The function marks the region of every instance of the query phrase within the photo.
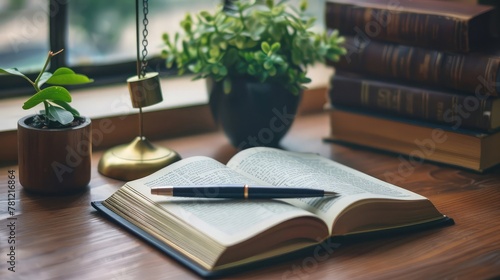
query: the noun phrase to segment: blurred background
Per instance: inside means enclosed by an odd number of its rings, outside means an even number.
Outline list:
[[[135,0],[64,0],[68,3],[67,36],[67,47],[66,52],[68,66],[103,65],[135,60],[136,53],[135,44]],[[16,67],[23,71],[35,72],[42,66],[49,48],[49,16],[57,12],[57,5],[48,5],[49,1],[33,0],[1,0],[0,5],[0,29],[5,40],[0,41],[0,65],[5,68]],[[167,32],[173,34],[180,29],[179,23],[188,11],[192,13],[202,10],[208,10],[213,11],[223,1],[219,0],[149,0],[149,25],[148,46],[149,56],[158,56],[162,48],[162,33]],[[309,12],[318,16],[317,24],[321,27],[323,20],[322,9],[324,0],[312,0],[310,4]],[[291,3],[299,3],[299,0],[292,0]]]

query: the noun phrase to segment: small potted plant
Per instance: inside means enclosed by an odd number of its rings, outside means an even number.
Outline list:
[[[298,9],[286,4],[287,0],[276,1],[272,0],[260,1],[227,1],[214,14],[204,11],[194,16],[187,14],[180,24],[184,33],[176,33],[174,37],[164,34],[163,38],[165,45],[163,53],[168,68],[176,66],[180,74],[191,72],[196,74],[195,79],[206,78],[209,89],[211,110],[219,122],[235,147],[242,148],[253,146],[276,146],[291,126],[302,91],[310,80],[307,76],[307,67],[315,63],[323,63],[327,59],[334,61],[347,52],[341,45],[344,40],[337,31],[317,33],[310,31],[316,19],[306,15],[307,1],[302,1]]]
[[[71,69],[62,67],[51,73],[45,71],[52,57],[58,54],[63,50],[55,53],[49,52],[46,62],[36,79],[33,81],[15,68],[7,69],[0,68],[0,73],[13,75],[22,77],[32,85],[36,92],[23,105],[23,109],[28,110],[42,103],[44,108],[39,114],[25,116],[18,121],[18,150],[19,180],[24,189],[32,192],[52,194],[72,193],[86,188],[90,180],[91,168],[91,120],[87,117],[80,116],[77,110],[70,106],[72,98],[69,91],[61,85],[73,85],[93,82],[87,76],[74,73]],[[43,88],[45,84],[54,85]]]

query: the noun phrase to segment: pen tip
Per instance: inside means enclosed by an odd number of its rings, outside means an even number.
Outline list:
[[[335,192],[331,191],[324,191],[324,196],[338,196],[339,194]]]

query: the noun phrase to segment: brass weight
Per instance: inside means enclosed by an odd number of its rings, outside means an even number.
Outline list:
[[[161,88],[158,73],[147,73],[142,77],[134,76],[127,80],[131,100],[133,108],[139,108],[140,136],[136,137],[132,142],[112,148],[105,152],[98,165],[98,171],[102,174],[109,177],[122,180],[132,180],[144,177],[170,164],[180,160],[180,156],[174,151],[167,148],[155,146],[143,136],[142,113],[142,107],[144,107],[156,104],[163,100]]]
[[[131,100],[133,108],[140,108],[145,107],[159,103],[163,100],[159,77],[158,72],[152,72],[150,73],[146,73],[144,77],[133,76],[127,80]]]

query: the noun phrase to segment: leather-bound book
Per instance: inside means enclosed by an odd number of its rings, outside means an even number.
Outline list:
[[[436,1],[386,0],[329,0],[326,2],[325,19],[327,28],[338,29],[342,34],[351,35],[359,34],[372,40],[380,40],[416,46],[435,48],[442,50],[466,52],[485,44],[494,32],[492,23],[494,7],[486,5],[473,5],[464,3]]]

